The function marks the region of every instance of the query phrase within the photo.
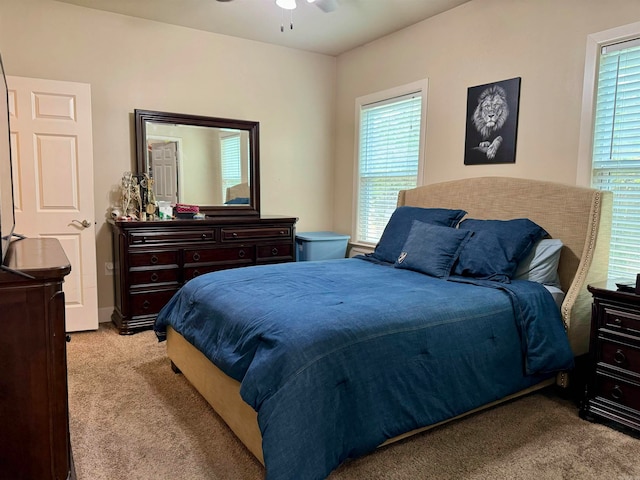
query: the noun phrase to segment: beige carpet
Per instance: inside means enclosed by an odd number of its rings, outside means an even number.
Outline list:
[[[79,480],[141,480],[162,479],[263,480],[263,468],[237,440],[221,420],[183,377],[172,372],[165,354],[165,345],[158,343],[151,330],[128,336],[120,336],[109,324],[101,324],[99,331],[73,334],[68,346],[69,390],[72,447]],[[602,425],[594,424],[579,419],[575,403],[557,397],[552,390],[535,394],[418,435],[342,465],[328,478],[332,480],[503,479],[612,479],[625,480],[640,479],[640,441]]]

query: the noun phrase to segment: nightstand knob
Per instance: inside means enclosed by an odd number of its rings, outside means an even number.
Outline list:
[[[197,252],[195,252],[192,257],[195,262],[199,261],[201,257],[199,253]]]
[[[159,258],[155,255],[154,255],[150,258],[150,262],[153,264],[157,264],[159,260]]]
[[[244,250],[240,250],[238,253],[238,255],[240,258],[244,258],[245,256],[246,255]]]
[[[612,389],[611,393],[611,397],[615,400],[618,401],[622,400],[623,396],[623,392],[621,388],[617,385],[615,385]]]
[[[158,274],[157,273],[153,273],[150,278],[152,282],[157,282],[159,278]]]
[[[622,324],[622,320],[618,317],[615,317],[613,321],[616,325],[620,325]]]
[[[278,249],[274,247],[271,251],[272,255],[275,256],[278,254]]]
[[[625,355],[623,351],[619,349],[615,352],[615,353],[613,357],[615,363],[621,365],[622,365],[626,364],[627,360]]]

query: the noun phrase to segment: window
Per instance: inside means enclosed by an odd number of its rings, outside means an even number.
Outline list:
[[[595,188],[613,191],[613,214],[609,269],[609,278],[634,278],[640,271],[640,256],[638,252],[640,245],[640,38],[601,47],[600,51],[596,89],[593,131],[591,185]]]
[[[388,91],[357,99],[356,114],[358,121],[357,146],[357,169],[355,178],[356,206],[354,233],[353,237],[356,243],[374,245],[378,242],[387,223],[396,206],[399,191],[416,187],[421,178],[424,136],[424,124],[426,80]]]
[[[227,201],[226,196],[227,188],[242,183],[241,161],[240,138],[240,134],[231,134],[221,138],[221,143],[222,187],[223,197]]]

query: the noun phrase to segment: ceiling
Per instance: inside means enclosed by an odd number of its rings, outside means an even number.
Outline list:
[[[317,0],[321,5],[308,4],[306,0],[297,0],[297,9],[285,11],[277,6],[274,0],[55,0],[62,2],[196,29],[335,56],[465,3],[470,0]],[[335,8],[327,13],[318,7]],[[289,28],[292,19],[293,29]]]

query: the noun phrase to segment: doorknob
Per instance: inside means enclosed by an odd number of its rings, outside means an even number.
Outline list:
[[[81,225],[82,227],[87,228],[91,226],[91,224],[87,219],[80,221],[76,219],[75,219],[71,221],[74,222],[75,222]]]

